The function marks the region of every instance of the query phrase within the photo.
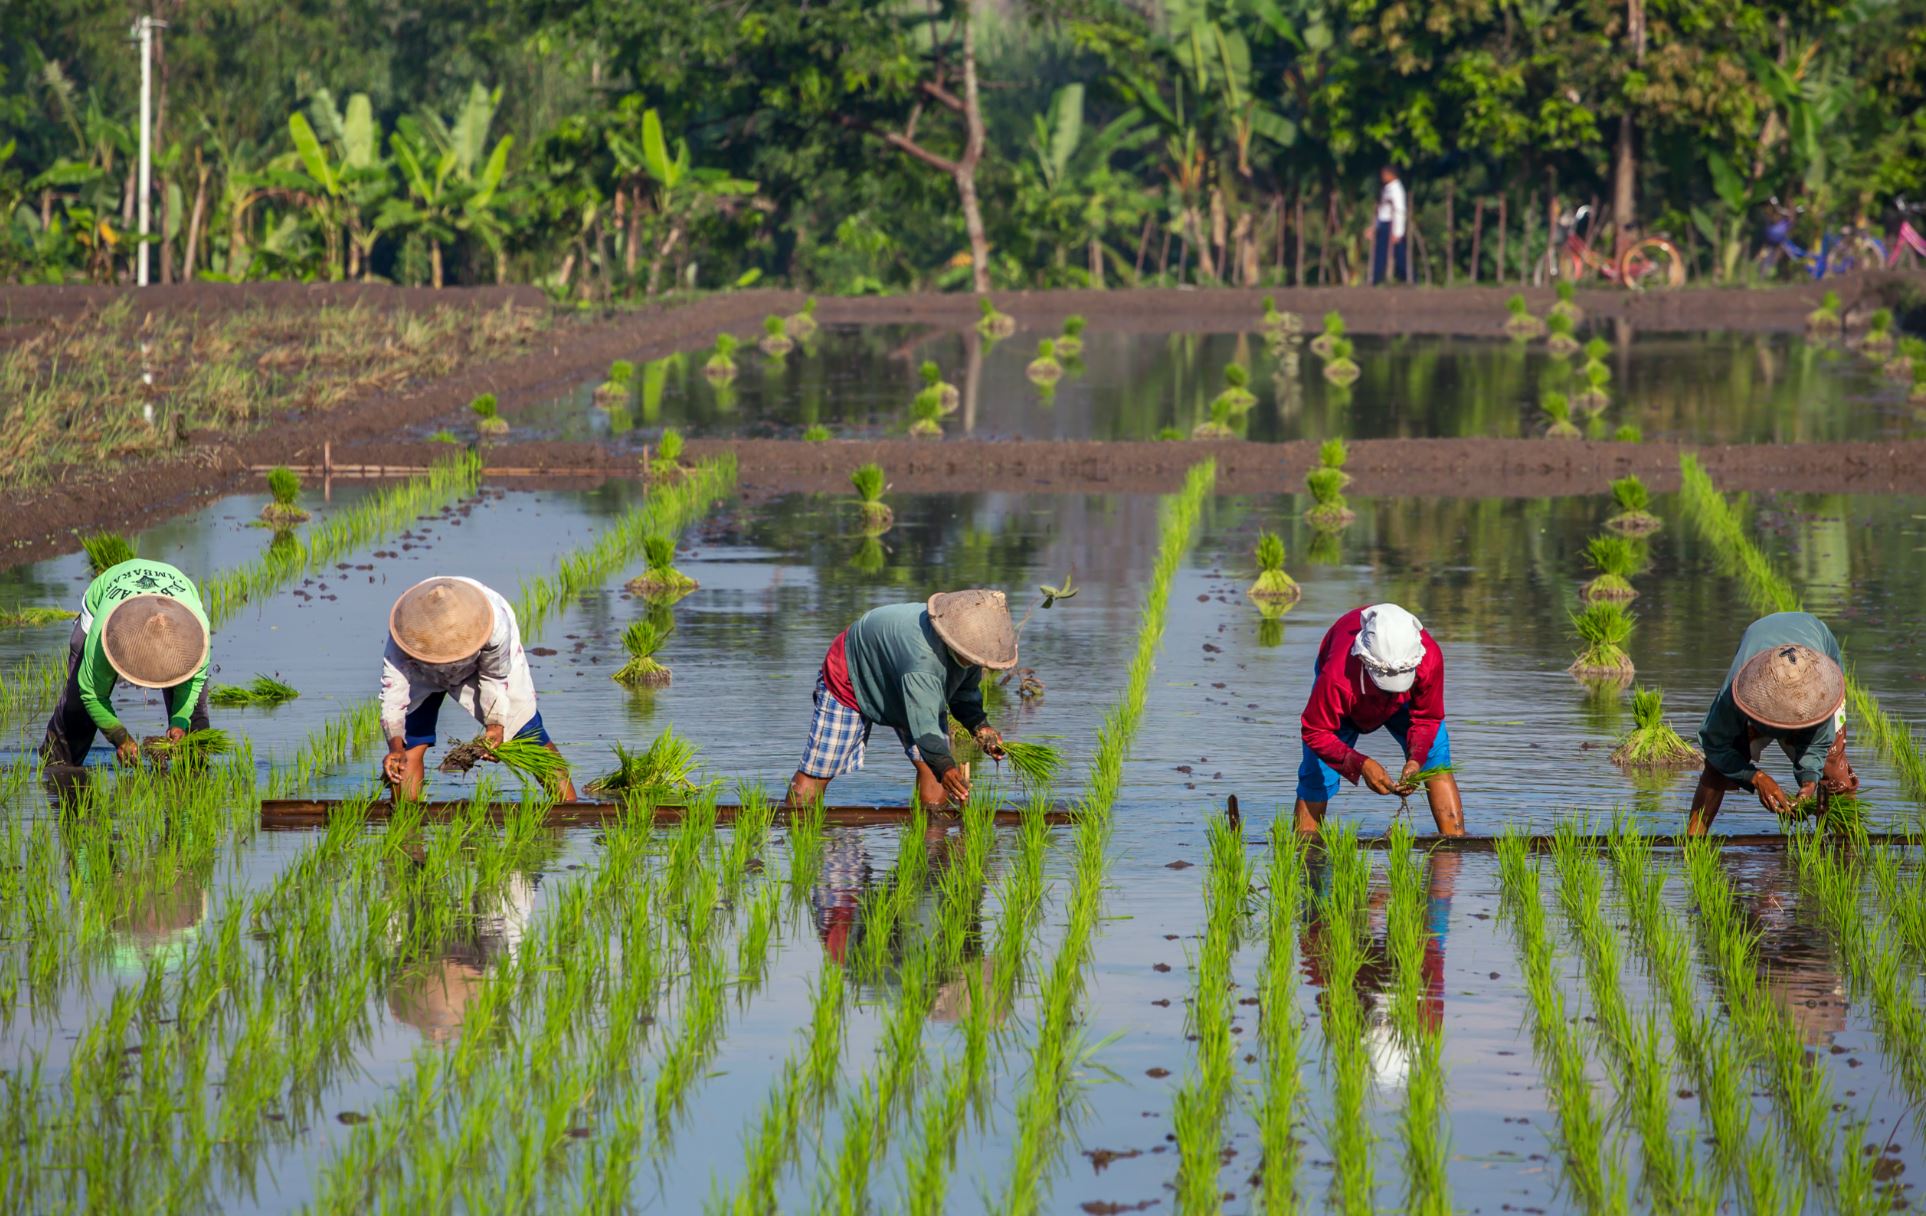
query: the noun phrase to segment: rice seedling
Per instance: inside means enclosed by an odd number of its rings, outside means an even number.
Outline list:
[[[817,299],[813,295],[806,298],[802,308],[785,319],[785,329],[791,336],[804,341],[818,330],[818,324],[814,317],[817,310]]]
[[[1637,475],[1628,475],[1610,482],[1610,490],[1617,512],[1606,521],[1606,526],[1620,533],[1637,536],[1654,531],[1662,526],[1662,521],[1650,511],[1650,492]]]
[[[1859,345],[1868,352],[1881,353],[1891,349],[1895,343],[1892,328],[1894,317],[1893,309],[1881,306],[1868,313],[1866,329],[1859,339]]]
[[[297,502],[302,486],[300,478],[284,465],[273,469],[265,476],[272,500],[265,505],[261,513],[263,519],[273,526],[283,527],[307,520],[310,516]]]
[[[1081,314],[1071,314],[1066,317],[1056,345],[1056,353],[1063,358],[1075,358],[1081,355],[1083,348],[1083,336],[1086,326],[1086,320]]]
[[[758,346],[766,354],[776,359],[780,359],[787,355],[795,346],[795,340],[788,334],[785,320],[781,315],[771,314],[765,317],[763,323],[763,334],[758,340]]]
[[[1403,817],[1411,812],[1407,800],[1421,789],[1428,789],[1429,782],[1456,772],[1455,765],[1451,764],[1425,766],[1400,779],[1395,788],[1401,802],[1394,816],[1394,823],[1401,822]]]
[[[1048,745],[1006,740],[1003,744],[1003,759],[1009,763],[1012,772],[1025,787],[1034,791],[1046,792],[1052,788],[1065,766],[1064,758],[1059,750]]]
[[[1391,888],[1386,918],[1389,953],[1395,977],[1390,1003],[1393,1028],[1410,1055],[1405,1106],[1400,1123],[1404,1148],[1405,1211],[1446,1216],[1452,1211],[1447,1165],[1449,1154],[1446,1083],[1442,1060],[1443,1030],[1438,1011],[1427,1007],[1426,951],[1431,932],[1425,920],[1430,900],[1423,866],[1416,855],[1409,826],[1398,820],[1391,827],[1388,869]]]
[[[427,440],[431,442],[452,445],[458,445],[460,441],[459,437],[452,431],[446,428],[441,428],[427,436]]]
[[[300,697],[299,691],[292,686],[269,675],[258,674],[247,685],[217,685],[209,691],[209,703],[222,708],[273,707]]]
[[[812,424],[803,431],[801,438],[806,442],[818,443],[829,441],[833,436],[829,428],[821,424]]]
[[[493,436],[507,433],[509,429],[508,421],[500,416],[497,397],[492,393],[485,392],[474,396],[469,405],[470,412],[477,418],[476,428],[479,434],[486,436]]]
[[[1324,1137],[1334,1160],[1331,1209],[1348,1213],[1372,1213],[1376,1186],[1371,1157],[1373,1138],[1366,1107],[1371,1081],[1368,1024],[1356,983],[1367,958],[1363,936],[1370,863],[1358,846],[1355,825],[1327,821],[1320,837],[1329,868],[1327,888],[1317,900],[1324,977],[1323,1036],[1334,1098]]]
[[[1662,689],[1639,687],[1633,694],[1634,728],[1611,753],[1612,762],[1623,768],[1654,768],[1695,767],[1703,763],[1703,755],[1666,723],[1663,713],[1663,693]]]
[[[1612,377],[1611,367],[1603,362],[1587,362],[1580,371],[1586,386],[1571,398],[1575,407],[1596,413],[1611,404],[1609,387]]]
[[[652,601],[673,601],[687,595],[699,586],[698,581],[674,568],[676,542],[674,536],[664,533],[653,533],[643,539],[643,549],[647,566],[645,572],[628,582],[627,589]]]
[[[630,623],[623,632],[622,643],[628,659],[611,677],[614,681],[632,687],[651,687],[665,685],[671,681],[671,671],[653,657],[672,631],[672,626],[665,627],[650,619],[644,618]]]
[[[1330,356],[1321,371],[1325,379],[1336,385],[1347,386],[1355,382],[1361,374],[1361,370],[1352,356],[1355,344],[1347,337],[1334,338],[1330,345]]]
[[[1301,597],[1302,591],[1297,582],[1283,569],[1286,556],[1284,542],[1276,533],[1264,529],[1259,534],[1254,553],[1259,574],[1246,594],[1261,603],[1293,603]]]
[[[1232,1037],[1231,970],[1248,884],[1248,865],[1240,832],[1224,818],[1213,818],[1208,825],[1209,869],[1206,885],[1206,930],[1195,961],[1196,980],[1190,1021],[1197,1044],[1195,1072],[1174,1095],[1172,1111],[1178,1150],[1177,1207],[1188,1214],[1221,1211],[1222,1189],[1219,1180],[1224,1122],[1235,1077]]]
[[[1062,368],[1057,358],[1056,340],[1047,338],[1039,342],[1036,357],[1026,365],[1026,375],[1033,383],[1044,384],[1053,384],[1062,376]]]
[[[1342,471],[1348,460],[1348,449],[1342,437],[1334,437],[1321,442],[1319,449],[1319,463],[1320,467]],[[1340,485],[1349,485],[1352,479],[1347,473]]]
[[[1329,359],[1332,354],[1332,344],[1345,335],[1346,329],[1344,320],[1337,310],[1326,311],[1322,319],[1321,333],[1310,341],[1309,346],[1318,356]]]
[[[624,359],[612,360],[606,379],[594,390],[593,399],[595,405],[605,409],[628,404],[633,391],[634,362]]]
[[[1256,1113],[1262,1155],[1257,1197],[1259,1210],[1268,1214],[1297,1211],[1296,1175],[1299,1162],[1299,1142],[1294,1130],[1302,1089],[1300,1066],[1302,1031],[1295,1009],[1298,924],[1303,892],[1303,843],[1284,817],[1278,816],[1272,823],[1267,879],[1266,953],[1259,981],[1259,1040],[1263,1051]]]
[[[648,461],[648,470],[651,476],[657,479],[667,479],[679,476],[686,470],[680,460],[686,444],[683,434],[674,428],[666,428],[658,441],[654,457]]]
[[[32,628],[70,621],[78,615],[72,610],[47,606],[25,606],[18,608],[0,611],[0,628]]]
[[[944,381],[938,364],[932,360],[925,360],[919,366],[919,375],[925,387],[937,389],[944,414],[952,413],[960,406],[961,394],[954,384]]]
[[[1926,339],[1909,335],[1902,335],[1897,338],[1893,355],[1882,364],[1882,374],[1888,378],[1904,381],[1912,379],[1915,367],[1926,362]]]
[[[1224,369],[1223,376],[1225,387],[1214,401],[1227,402],[1231,413],[1240,413],[1246,411],[1256,403],[1257,397],[1248,388],[1250,376],[1248,368],[1238,363],[1230,363]]]
[[[1513,293],[1506,301],[1507,317],[1504,324],[1504,332],[1516,339],[1527,339],[1539,336],[1545,330],[1545,323],[1530,313],[1528,304],[1522,293]]]
[[[691,778],[698,760],[698,750],[693,742],[674,733],[673,727],[667,727],[644,749],[631,751],[619,743],[614,743],[615,769],[587,783],[586,792],[633,801],[653,802],[685,797],[697,787]]]
[[[1908,396],[1909,402],[1916,403],[1926,402],[1926,360],[1915,359],[1911,364],[1912,384]]]
[[[1582,646],[1568,670],[1577,677],[1629,679],[1636,669],[1623,647],[1633,630],[1636,619],[1622,601],[1593,600],[1587,602],[1580,611],[1568,615]]]
[[[1228,440],[1237,438],[1237,433],[1231,424],[1233,413],[1230,403],[1220,396],[1211,403],[1209,419],[1196,425],[1191,432],[1192,440]]]
[[[1823,294],[1819,307],[1808,313],[1806,319],[1808,333],[1816,336],[1837,334],[1841,328],[1841,299],[1835,290],[1828,289]]]
[[[712,384],[725,385],[734,380],[739,370],[733,356],[739,346],[739,340],[733,335],[725,332],[717,335],[714,345],[704,365],[704,375]]]
[[[1580,430],[1572,423],[1572,405],[1569,397],[1563,392],[1551,391],[1544,394],[1541,400],[1541,410],[1546,423],[1545,435],[1549,438],[1563,439],[1580,437]]]
[[[872,462],[860,466],[852,472],[850,480],[858,496],[858,503],[865,529],[873,533],[886,532],[893,522],[893,510],[881,500],[888,487],[882,466]]]
[[[1355,513],[1350,510],[1341,490],[1346,474],[1340,469],[1320,467],[1310,471],[1306,477],[1306,484],[1315,502],[1304,514],[1305,520],[1316,528],[1326,530],[1342,528],[1355,519]]]
[[[1583,310],[1575,302],[1576,287],[1569,278],[1561,278],[1554,284],[1555,301],[1548,312],[1548,316],[1563,316],[1575,322],[1583,318]]]
[[[1624,443],[1639,443],[1643,441],[1642,429],[1634,424],[1620,424],[1612,433],[1612,441]]]
[[[943,412],[939,390],[927,386],[917,394],[910,407],[911,422],[907,431],[911,438],[940,438],[943,434],[941,423]]]
[[[1579,349],[1579,344],[1575,337],[1575,319],[1570,315],[1561,311],[1554,305],[1545,319],[1546,347],[1549,353],[1561,357],[1568,356]]]
[[[80,537],[80,543],[86,555],[93,574],[97,576],[111,568],[138,556],[134,543],[120,534],[104,531]]]
[[[999,311],[990,297],[986,295],[978,298],[979,318],[977,322],[977,329],[985,338],[998,339],[1007,337],[1015,332],[1016,322],[1010,315]]]
[[[1643,542],[1621,535],[1600,535],[1590,538],[1587,544],[1587,560],[1599,573],[1581,588],[1580,595],[1582,600],[1630,600],[1638,595],[1629,580],[1643,571],[1647,555]]]

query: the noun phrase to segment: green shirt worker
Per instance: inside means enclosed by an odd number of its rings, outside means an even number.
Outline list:
[[[1752,789],[1766,809],[1782,815],[1792,811],[1795,798],[1758,766],[1769,744],[1776,742],[1794,769],[1798,799],[1855,792],[1860,784],[1846,756],[1845,683],[1839,644],[1825,623],[1807,612],[1783,612],[1762,617],[1746,629],[1724,683],[1702,722],[1699,735],[1706,762],[1690,809],[1688,834],[1706,834],[1727,790]]]
[[[210,631],[197,590],[189,576],[167,563],[137,558],[113,566],[95,578],[88,588],[69,641],[69,672],[46,728],[40,754],[46,764],[73,766],[83,764],[97,734],[105,734],[122,764],[139,762],[140,744],[114,713],[111,696],[120,680],[141,688],[162,690],[168,714],[167,738],[180,739],[188,729],[207,729],[209,722],[206,686],[210,653]]]
[[[1017,636],[1002,591],[974,589],[932,595],[927,602],[887,605],[867,612],[832,642],[816,683],[812,720],[805,753],[788,789],[788,806],[804,806],[821,798],[831,779],[861,769],[872,725],[891,726],[916,770],[918,796],[924,806],[961,805],[970,795],[969,775],[951,753],[947,717],[954,716],[989,756],[1000,756],[1003,740],[987,722],[981,699],[981,669],[1006,670],[1017,664]]]

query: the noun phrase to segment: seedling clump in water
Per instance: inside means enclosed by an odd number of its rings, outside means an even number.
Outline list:
[[[1806,318],[1808,331],[1816,335],[1835,334],[1841,329],[1840,298],[1836,291],[1828,289],[1824,292],[1820,306],[1809,313]]]
[[[1893,344],[1892,324],[1894,317],[1893,310],[1884,306],[1872,311],[1868,317],[1868,327],[1860,342],[1861,346],[1868,351],[1882,352],[1891,348]]]
[[[644,573],[629,582],[627,589],[652,600],[677,600],[697,588],[698,582],[674,568],[675,539],[667,534],[655,533],[644,538],[643,546],[647,567]]]
[[[1649,511],[1650,492],[1636,475],[1628,475],[1610,482],[1613,500],[1618,509],[1617,513],[1606,521],[1607,526],[1618,532],[1630,535],[1640,535],[1654,531],[1661,527],[1661,520]]]
[[[765,317],[763,324],[764,333],[758,341],[758,345],[766,354],[779,359],[785,356],[794,348],[794,340],[788,335],[784,318],[778,315],[771,314]]]
[[[1062,376],[1062,368],[1056,357],[1057,349],[1055,341],[1047,338],[1039,341],[1037,357],[1026,366],[1026,375],[1033,383],[1046,384],[1054,383]]]
[[[1058,355],[1065,358],[1074,358],[1080,355],[1083,349],[1082,335],[1086,326],[1086,319],[1080,314],[1071,314],[1065,319],[1062,331],[1056,342],[1056,350]]]
[[[663,433],[656,447],[656,455],[649,461],[649,471],[652,478],[665,479],[680,476],[684,471],[680,458],[685,446],[685,440],[681,433],[673,428],[667,428]]]
[[[1241,364],[1233,363],[1226,365],[1223,373],[1226,386],[1214,401],[1227,402],[1230,412],[1241,413],[1254,405],[1257,398],[1248,388],[1249,370]]]
[[[594,404],[605,409],[629,401],[632,380],[635,368],[633,362],[625,359],[617,359],[611,363],[607,378],[594,392]]]
[[[1550,316],[1564,316],[1575,322],[1583,318],[1583,310],[1575,304],[1575,285],[1570,279],[1562,278],[1555,285],[1556,300],[1549,311]]]
[[[1547,338],[1546,342],[1547,350],[1554,355],[1561,356],[1569,355],[1578,349],[1579,345],[1575,337],[1575,319],[1554,307],[1546,319]]]
[[[262,517],[275,527],[286,526],[306,520],[311,516],[295,502],[302,487],[301,479],[284,465],[271,469],[266,478],[272,500],[262,510]]]
[[[227,708],[258,707],[272,707],[300,697],[299,691],[292,686],[271,676],[259,674],[247,685],[220,685],[210,691],[209,700],[211,705]]]
[[[664,626],[651,619],[643,618],[633,622],[623,631],[622,642],[628,657],[627,662],[611,675],[614,681],[632,687],[660,686],[670,682],[671,671],[652,657],[672,631],[672,626]]]
[[[888,529],[893,521],[893,511],[882,499],[887,487],[884,471],[880,465],[873,462],[860,466],[852,472],[850,480],[857,493],[865,527],[870,531],[879,533]]]
[[[509,426],[506,420],[500,417],[498,410],[498,402],[495,394],[485,392],[478,395],[471,400],[469,408],[477,419],[477,431],[483,435],[498,435],[507,433]]]
[[[1301,597],[1302,591],[1297,583],[1284,569],[1286,553],[1283,541],[1276,533],[1266,530],[1260,533],[1255,548],[1255,557],[1259,572],[1248,593],[1255,601],[1276,603],[1293,603]]]
[[[943,380],[939,366],[934,360],[924,360],[919,367],[919,374],[926,388],[933,388],[937,390],[942,406],[942,412],[946,414],[954,412],[960,405],[960,393],[956,386]]]
[[[943,433],[940,421],[943,415],[939,392],[935,388],[927,387],[918,393],[911,403],[910,411],[912,420],[907,431],[911,438],[940,438]]]
[[[827,426],[820,424],[813,424],[805,429],[801,437],[804,442],[826,442],[832,438],[832,433]]]
[[[1340,313],[1336,309],[1325,313],[1322,322],[1322,331],[1309,344],[1312,350],[1322,357],[1329,358],[1332,353],[1332,344],[1346,333],[1345,323]]]
[[[1544,332],[1545,327],[1543,322],[1530,314],[1528,305],[1522,293],[1514,293],[1505,301],[1508,315],[1504,327],[1506,332],[1513,337],[1523,339],[1535,337]]]
[[[1586,385],[1573,399],[1575,405],[1588,410],[1598,411],[1609,405],[1611,398],[1609,390],[1612,374],[1608,364],[1598,361],[1586,363],[1580,371]]]
[[[1543,395],[1542,409],[1547,421],[1546,436],[1552,438],[1578,438],[1581,434],[1572,421],[1570,398],[1562,392],[1552,391]]]
[[[28,606],[17,609],[0,610],[0,628],[32,628],[71,620],[78,615],[74,610],[44,606]]]
[[[738,339],[726,332],[718,335],[711,353],[704,366],[705,377],[715,384],[725,384],[736,378],[738,368],[732,356],[739,345]]]
[[[998,311],[990,297],[984,296],[978,299],[979,312],[978,329],[986,338],[1001,339],[1015,332],[1016,326],[1015,319],[1008,314]]]
[[[1349,337],[1336,337],[1331,341],[1329,358],[1321,372],[1327,381],[1340,385],[1348,385],[1356,381],[1362,372],[1352,356],[1355,345]]]
[[[790,335],[800,340],[809,338],[819,329],[815,317],[817,302],[815,296],[806,297],[804,305],[798,313],[792,314],[785,320],[785,328]]]
[[[1639,687],[1633,694],[1634,729],[1611,753],[1611,761],[1620,767],[1641,768],[1691,767],[1703,763],[1703,755],[1665,722],[1663,712],[1663,693],[1661,689]]]
[[[653,801],[666,797],[683,797],[698,787],[691,779],[697,761],[697,749],[691,741],[678,736],[670,726],[660,733],[645,750],[631,751],[619,743],[615,744],[616,766],[613,771],[589,783],[585,789],[590,793],[645,798]]]
[[[1601,535],[1589,539],[1587,547],[1588,562],[1600,572],[1581,589],[1581,597],[1586,600],[1628,600],[1638,595],[1629,580],[1643,569],[1645,557],[1643,542],[1621,535]]]
[[[1195,440],[1224,440],[1238,438],[1231,424],[1233,411],[1230,402],[1220,395],[1210,406],[1210,417],[1193,428],[1191,438]]]
[[[1305,519],[1315,527],[1322,529],[1337,529],[1349,524],[1355,517],[1355,513],[1350,510],[1341,491],[1346,476],[1341,469],[1318,467],[1307,474],[1306,483],[1315,501],[1314,505],[1305,512]]]
[[[1348,448],[1341,437],[1334,437],[1321,442],[1319,449],[1319,467],[1342,471],[1348,460]],[[1345,472],[1339,486],[1348,486],[1353,478]]]
[[[1636,669],[1623,647],[1633,631],[1635,619],[1621,600],[1592,600],[1569,618],[1583,647],[1568,670],[1581,678],[1589,676],[1629,679]]]

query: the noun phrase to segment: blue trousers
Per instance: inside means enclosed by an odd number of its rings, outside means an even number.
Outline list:
[[[1340,790],[1343,778],[1337,771],[1326,764],[1305,744],[1298,774],[1297,798],[1309,802],[1327,802]],[[1441,721],[1426,761],[1427,768],[1452,764],[1447,726]],[[1408,760],[1409,756],[1408,733],[1412,722],[1408,705],[1385,722],[1384,727],[1398,742]],[[1338,736],[1348,746],[1355,747],[1361,731],[1347,720],[1339,726]]]
[[[1391,221],[1376,221],[1374,234],[1371,282],[1375,285],[1385,282],[1388,272],[1392,282],[1403,282],[1407,277],[1407,267],[1406,263],[1408,239],[1393,241]]]

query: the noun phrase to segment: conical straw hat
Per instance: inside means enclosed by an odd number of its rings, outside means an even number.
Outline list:
[[[424,580],[405,591],[394,604],[390,618],[391,637],[406,654],[423,663],[437,665],[459,662],[475,655],[486,645],[494,629],[494,612],[487,596],[477,585],[459,578],[437,577]]]
[[[1010,669],[1016,665],[1018,652],[1016,631],[1007,608],[1006,598],[1000,590],[970,589],[932,595],[927,604],[932,625],[939,636],[951,650],[968,663],[996,670]]]
[[[209,656],[210,642],[206,627],[185,603],[167,596],[148,594],[131,596],[112,607],[103,625],[102,646],[110,665],[123,680],[140,687],[162,689],[179,685],[199,670]]]
[[[1843,672],[1837,663],[1825,655],[1799,643],[1777,646],[1754,656],[1743,665],[1732,682],[1733,701],[1746,716],[1770,728],[1788,730],[1814,727],[1833,715],[1843,705],[1845,693]]]

